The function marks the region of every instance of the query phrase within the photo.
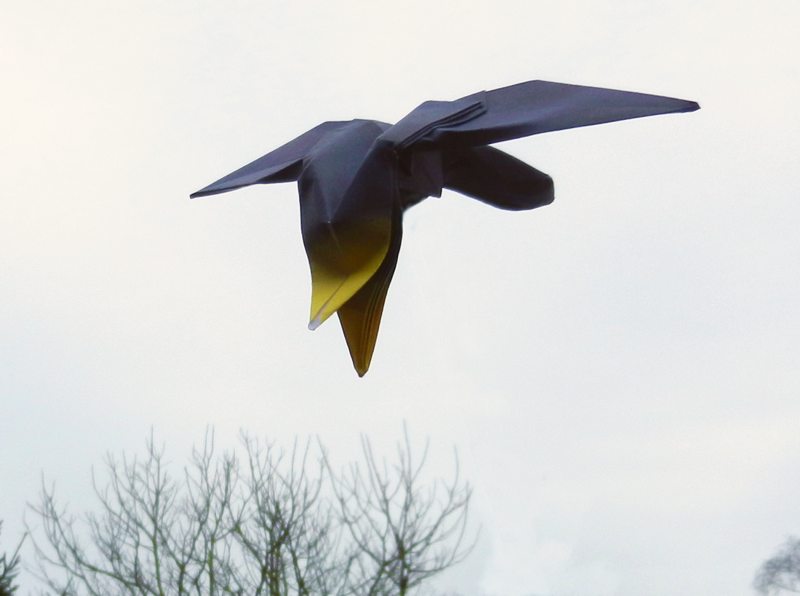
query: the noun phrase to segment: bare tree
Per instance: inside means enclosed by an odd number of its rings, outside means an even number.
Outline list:
[[[431,577],[459,562],[470,552],[473,542],[466,546],[464,542],[471,488],[460,480],[458,459],[456,453],[454,478],[449,482],[437,481],[427,486],[420,477],[427,461],[429,443],[418,460],[414,458],[407,430],[405,428],[403,442],[397,446],[397,460],[391,467],[385,459],[379,462],[367,437],[361,439],[363,464],[353,464],[341,475],[331,473],[334,492],[339,503],[341,519],[360,555],[355,559],[359,593],[372,595],[393,594],[405,595]]]
[[[308,459],[311,444],[307,442],[301,450],[296,443],[288,454],[276,453],[273,446],[262,447],[255,439],[243,437],[248,465],[244,490],[239,496],[239,507],[231,518],[231,528],[235,541],[252,560],[259,562],[256,586],[266,588],[270,596],[288,594],[350,594],[348,583],[348,558],[341,552],[338,536],[338,529],[329,507],[321,497],[325,476],[320,459],[310,474]]]
[[[754,587],[760,593],[766,595],[776,595],[783,592],[800,593],[800,539],[794,538],[789,538],[775,555],[764,562],[759,569],[754,581]]]
[[[19,552],[25,537],[23,536],[13,554],[9,558],[4,552],[0,557],[0,596],[10,596],[15,593],[17,588],[14,583],[17,574],[18,574],[20,561]],[[2,530],[2,521],[0,521],[0,530]]]
[[[195,449],[183,475],[175,477],[151,434],[144,459],[106,457],[107,484],[101,487],[93,473],[93,487],[100,504],[99,511],[75,518],[57,503],[53,488],[44,484],[39,503],[32,508],[41,523],[42,538],[33,533],[41,579],[61,595],[98,595],[235,594],[348,596],[358,594],[404,594],[434,574],[461,560],[466,552],[461,546],[470,493],[468,486],[459,484],[457,469],[454,483],[424,490],[418,477],[426,458],[414,465],[407,434],[395,467],[379,469],[367,439],[362,440],[366,475],[353,464],[346,479],[333,476],[321,443],[304,442],[285,451],[242,435],[243,460],[230,453],[215,455],[213,433],[208,432],[200,449]],[[371,512],[369,519],[359,517],[357,511]],[[347,500],[358,498],[356,510]],[[369,491],[360,479],[375,485]]]
[[[93,473],[93,487],[100,504],[99,513],[88,513],[81,519],[80,534],[76,525],[79,520],[58,506],[52,487],[43,486],[40,504],[33,508],[43,523],[46,546],[34,539],[42,576],[53,589],[62,594],[135,594],[240,593],[242,587],[237,584],[231,568],[231,544],[223,524],[238,476],[237,460],[228,454],[215,462],[213,458],[213,436],[208,434],[201,450],[193,450],[191,465],[185,471],[185,484],[179,485],[168,472],[162,449],[156,448],[152,435],[147,442],[146,456],[142,460],[107,457],[108,484],[100,488]]]

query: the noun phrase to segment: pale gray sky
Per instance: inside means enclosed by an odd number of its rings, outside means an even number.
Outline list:
[[[368,432],[381,449],[399,438],[404,418],[417,438],[430,435],[444,473],[453,443],[460,448],[464,474],[475,486],[475,521],[483,526],[482,541],[469,561],[440,583],[470,596],[696,596],[749,594],[753,571],[790,532],[800,533],[800,314],[800,234],[800,80],[799,1],[765,1],[403,2],[269,1],[5,2],[0,23],[0,169],[3,215],[0,221],[0,518],[5,520],[1,549],[17,541],[26,501],[35,500],[42,472],[77,510],[90,506],[90,470],[107,451],[140,450],[151,425],[178,460],[212,423],[223,443],[233,443],[239,427],[281,440],[317,432],[339,458],[356,452],[358,432]],[[703,110],[556,133],[505,143],[503,148],[555,177],[556,202],[531,213],[504,213],[450,192],[411,209],[371,371],[357,379],[335,320],[312,333],[306,329],[310,288],[295,185],[264,186],[189,202],[188,194],[324,120],[360,117],[394,121],[425,99],[445,99],[532,79],[603,86],[697,100]]]

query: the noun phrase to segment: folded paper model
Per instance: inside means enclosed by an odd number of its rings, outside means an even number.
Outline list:
[[[403,210],[430,196],[440,196],[445,187],[505,210],[528,210],[551,203],[554,199],[552,178],[489,144],[546,132],[660,114],[699,110],[696,102],[645,94],[543,81],[530,81],[449,101],[426,101],[394,125],[374,120],[329,121],[319,125],[286,144],[191,195],[195,197],[216,194],[255,184],[298,181],[302,235],[311,270],[312,286],[310,329],[315,329],[336,311],[339,317],[355,369],[363,377],[370,365],[387,291],[394,272],[400,248]]]

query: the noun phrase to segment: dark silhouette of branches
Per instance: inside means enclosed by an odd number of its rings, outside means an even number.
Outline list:
[[[776,595],[782,592],[800,593],[800,539],[794,538],[789,538],[775,555],[768,559],[761,565],[754,581],[754,587],[760,593],[766,595]]]
[[[367,438],[362,438],[363,464],[353,464],[341,478],[333,474],[322,444],[307,441],[284,450],[242,435],[243,458],[231,453],[215,454],[213,434],[209,432],[181,476],[175,476],[151,435],[143,459],[106,457],[107,483],[101,484],[93,474],[93,488],[100,505],[97,511],[76,518],[56,502],[54,487],[44,484],[38,504],[32,508],[41,523],[42,536],[33,535],[40,576],[51,589],[62,595],[141,595],[204,594],[317,595],[406,594],[427,579],[463,559],[468,549],[462,547],[470,489],[459,481],[457,461],[454,481],[426,486],[420,482],[428,447],[418,463],[413,459],[407,433],[394,466],[378,465]]]
[[[131,594],[242,593],[231,570],[231,545],[223,525],[234,488],[238,481],[238,466],[234,457],[226,455],[215,461],[213,457],[213,437],[208,435],[201,449],[193,451],[191,463],[185,472],[184,485],[179,485],[166,470],[163,449],[157,448],[151,435],[143,460],[107,457],[108,484],[100,488],[93,473],[93,487],[100,504],[99,512],[86,514],[82,519],[80,535],[76,527],[78,520],[58,506],[52,487],[43,486],[39,505],[33,508],[42,521],[47,547],[34,540],[42,574],[50,587],[63,594]],[[63,572],[53,576],[54,569]],[[85,546],[86,533],[90,546]]]
[[[0,596],[10,596],[15,593],[17,588],[14,583],[16,577],[19,571],[19,566],[20,562],[19,551],[24,540],[24,535],[13,554],[9,557],[4,553],[0,555]],[[2,528],[2,521],[0,521],[0,535]]]
[[[363,464],[352,464],[341,476],[331,472],[334,493],[339,504],[341,519],[357,550],[355,571],[360,594],[406,594],[429,578],[459,562],[471,551],[472,543],[465,547],[464,542],[471,488],[460,480],[457,454],[453,479],[449,482],[437,481],[429,485],[424,484],[421,476],[427,460],[428,443],[417,461],[414,457],[408,434],[404,428],[403,442],[397,446],[397,459],[391,467],[385,460],[376,460],[370,441],[363,435],[361,440]]]

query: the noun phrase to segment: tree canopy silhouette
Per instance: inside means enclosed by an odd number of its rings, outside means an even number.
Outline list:
[[[215,452],[213,432],[208,432],[181,475],[175,474],[151,434],[143,457],[106,457],[107,480],[102,484],[93,474],[93,488],[99,503],[98,511],[75,517],[57,502],[53,486],[44,485],[38,504],[32,507],[41,522],[41,535],[33,534],[41,578],[57,593],[71,595],[164,594],[364,595],[409,594],[431,577],[462,560],[471,549],[465,538],[471,487],[460,479],[457,458],[452,480],[425,483],[423,473],[427,458],[427,444],[419,460],[414,456],[407,432],[391,464],[376,457],[368,438],[362,437],[362,458],[337,473],[320,441],[297,442],[285,450],[242,434],[242,455]]]
[[[776,554],[762,563],[754,580],[754,588],[763,595],[776,595],[783,592],[800,593],[800,539],[791,537],[784,544]]]

